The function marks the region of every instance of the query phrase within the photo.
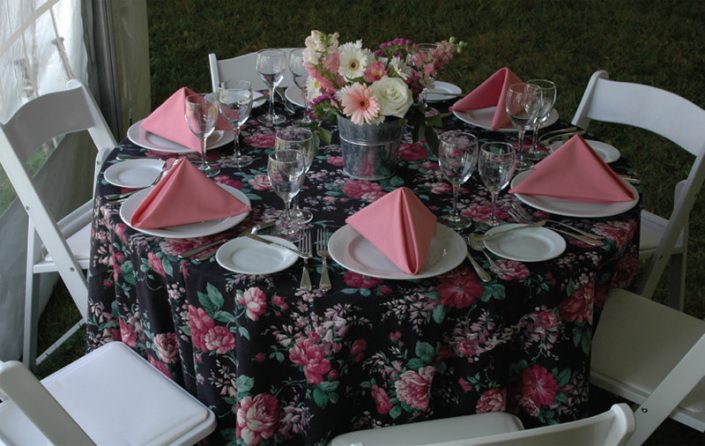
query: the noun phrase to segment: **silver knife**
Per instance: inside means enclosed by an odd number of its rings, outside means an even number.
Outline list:
[[[283,244],[261,237],[255,234],[245,234],[245,237],[247,237],[262,243],[274,245],[292,252],[301,258],[310,258],[313,256],[305,254],[297,249],[292,248]]]

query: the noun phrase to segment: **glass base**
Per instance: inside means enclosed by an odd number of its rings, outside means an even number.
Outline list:
[[[305,208],[295,208],[290,210],[290,214],[292,221],[296,224],[303,225],[313,220],[313,214],[309,209]]]
[[[305,116],[302,118],[294,121],[294,124],[301,126],[307,126],[313,123],[313,121],[306,116]]]
[[[234,167],[240,168],[245,167],[251,164],[254,160],[253,156],[247,155],[242,155],[236,156],[238,155],[233,155],[226,160],[228,164]]]
[[[289,220],[284,220],[283,215],[275,222],[275,235],[281,236],[283,238],[291,241],[295,241],[299,239],[299,235],[302,228],[302,226],[294,222]]]
[[[452,229],[456,229],[456,230],[469,228],[472,224],[472,220],[466,217],[458,215],[453,215],[447,214],[449,215],[444,215],[440,217],[441,222]]]
[[[199,170],[206,175],[206,176],[211,177],[218,175],[220,173],[220,169],[217,164],[209,162],[201,162],[198,167]]]
[[[265,125],[271,126],[281,124],[286,121],[286,118],[277,114],[273,112],[271,115],[269,113],[258,116],[258,122],[259,122]]]

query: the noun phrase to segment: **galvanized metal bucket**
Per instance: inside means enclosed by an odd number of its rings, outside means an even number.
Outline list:
[[[343,172],[352,178],[370,180],[384,179],[394,175],[398,159],[398,151],[403,129],[402,120],[387,120],[379,125],[361,124],[355,124],[344,116],[338,115],[337,120],[343,159]]]

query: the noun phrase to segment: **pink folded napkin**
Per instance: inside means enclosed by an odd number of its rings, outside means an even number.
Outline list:
[[[147,117],[142,121],[141,126],[144,130],[168,140],[184,146],[199,153],[201,145],[200,141],[189,129],[184,117],[185,113],[184,108],[184,102],[187,95],[197,94],[187,87],[182,87],[173,94]],[[231,130],[232,126],[220,114],[216,123],[216,130]]]
[[[385,195],[346,219],[347,223],[377,248],[402,271],[411,274],[415,274],[421,271],[428,256],[432,239],[436,229],[436,217],[420,200],[411,190],[405,187],[401,187],[392,192]]]
[[[509,192],[534,195],[542,195],[579,201],[598,202],[602,203],[631,201],[635,198],[633,192],[619,176],[592,150],[584,139],[579,135],[575,135],[550,155],[535,165],[528,176],[516,186],[512,188]]]
[[[496,110],[491,125],[492,130],[511,126],[511,122],[505,110],[505,95],[509,86],[515,83],[520,83],[523,81],[507,67],[503,67],[496,72],[462,99],[459,100],[449,108],[458,112],[480,109],[496,106]]]
[[[131,219],[131,225],[136,228],[151,229],[225,218],[246,212],[251,209],[208,178],[186,159],[182,158],[175,162],[173,166],[152,189],[137,207]]]

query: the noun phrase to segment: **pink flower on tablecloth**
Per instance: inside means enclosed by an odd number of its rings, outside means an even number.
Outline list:
[[[458,383],[461,388],[464,392],[467,392],[472,390],[472,385],[469,384],[466,379],[462,378],[458,378]]]
[[[612,221],[597,223],[593,226],[593,231],[597,234],[601,235],[615,242],[616,248],[621,249],[625,244],[625,243],[633,238],[636,231],[637,225],[636,220],[629,221]]]
[[[344,163],[343,158],[342,156],[328,156],[327,159],[327,163],[333,166],[338,167],[343,167]]]
[[[231,332],[226,328],[222,326],[216,326],[208,330],[203,339],[207,351],[214,351],[219,354],[223,354],[233,350],[235,347],[235,339]]]
[[[465,308],[475,303],[482,295],[484,289],[473,270],[471,274],[468,269],[463,268],[450,274],[443,276],[441,283],[437,287],[440,297],[440,301],[443,305],[454,308]]]
[[[419,143],[411,143],[413,144],[401,143],[399,149],[399,158],[406,161],[419,161],[424,160],[428,158],[428,153],[423,144]]]
[[[616,269],[616,271],[611,281],[611,286],[617,288],[628,288],[633,282],[638,272],[639,263],[636,252],[629,252],[619,260]]]
[[[251,446],[257,445],[264,440],[271,438],[275,431],[280,418],[279,407],[279,403],[275,396],[267,393],[261,393],[253,397],[249,396],[244,397],[236,406],[236,433],[237,437],[243,440],[244,444]]]
[[[116,249],[111,252],[111,260],[110,262],[113,268],[113,281],[118,282],[122,264],[125,260],[124,254]]]
[[[517,280],[524,279],[528,278],[530,274],[529,270],[524,263],[518,261],[503,259],[498,259],[496,262],[500,268],[504,271],[504,280]]]
[[[370,202],[375,200],[385,194],[381,187],[378,183],[364,180],[347,180],[342,187],[342,192],[350,198],[358,200],[363,200]]]
[[[520,405],[524,408],[533,410],[534,407],[548,406],[552,404],[558,392],[559,387],[555,378],[548,370],[541,366],[535,364],[523,369],[521,377],[521,392]]]
[[[179,355],[178,344],[178,339],[176,333],[172,332],[168,333],[157,333],[154,338],[154,343],[159,359],[165,363],[172,363],[176,361]]]
[[[346,271],[343,278],[345,283],[348,287],[355,288],[364,288],[369,289],[374,287],[382,283],[384,281],[381,279],[375,278],[361,275],[361,274],[350,271]]]
[[[149,251],[148,256],[148,266],[156,273],[163,277],[167,276],[166,275],[162,261],[155,253]]]
[[[390,411],[393,406],[385,390],[377,385],[373,385],[371,389],[371,394],[375,402],[376,409],[377,413],[384,415]]]
[[[325,354],[321,346],[317,344],[313,344],[310,340],[303,338],[299,338],[296,342],[295,346],[289,351],[289,359],[294,363],[303,366],[305,376],[308,383],[313,384],[320,384],[323,380],[323,375],[327,373],[331,368],[330,362],[326,359]]]
[[[431,386],[435,369],[434,367],[428,366],[419,369],[418,373],[412,370],[405,371],[395,383],[395,388],[398,399],[413,408],[423,410],[427,410],[430,400]]]
[[[496,388],[494,389],[489,389],[482,394],[476,404],[476,412],[479,413],[493,412],[506,411],[506,389],[502,388]]]
[[[564,321],[573,322],[585,322],[592,323],[594,300],[594,288],[592,284],[587,284],[576,289],[573,295],[563,301],[559,306],[561,316]]]
[[[391,341],[394,342],[398,341],[401,337],[402,335],[400,331],[392,331],[394,332],[390,332],[388,336]]]
[[[429,161],[424,161],[418,166],[422,169],[423,169],[427,170],[431,172],[435,171],[439,169],[439,166],[437,162]]]
[[[360,362],[364,359],[365,355],[365,351],[367,346],[367,341],[361,338],[355,340],[352,344],[350,350],[350,356],[354,362]]]
[[[212,178],[217,183],[224,184],[232,187],[238,189],[242,189],[243,185],[242,181],[232,178],[227,175],[218,175]]]
[[[272,189],[271,184],[267,175],[268,174],[259,174],[252,178],[253,179],[248,180],[248,184],[256,191],[271,191]]]
[[[208,350],[204,339],[209,330],[215,326],[215,322],[213,320],[204,309],[195,307],[189,304],[187,312],[188,314],[188,323],[193,343],[196,348],[204,352]]]
[[[434,182],[432,183],[427,183],[427,186],[433,194],[439,195],[443,195],[452,193],[452,185],[448,182]]]
[[[116,223],[114,227],[114,231],[115,235],[119,237],[122,241],[126,243],[127,239],[125,235],[125,230],[127,229],[127,225],[123,223]]]
[[[259,288],[255,287],[251,287],[243,292],[241,295],[239,292],[236,298],[237,303],[246,307],[246,313],[247,317],[254,321],[258,320],[260,316],[266,312],[267,306],[266,294]]]
[[[248,135],[244,135],[244,141],[246,145],[257,148],[270,148],[274,147],[275,143],[275,133],[266,133],[259,131],[256,133]]]
[[[169,371],[167,366],[163,363],[157,360],[151,355],[148,354],[147,358],[149,362],[149,363],[166,376],[171,379],[173,379],[173,374]]]
[[[119,323],[120,331],[121,341],[130,347],[136,347],[137,336],[135,331],[131,325],[130,325],[122,319],[119,319]]]

